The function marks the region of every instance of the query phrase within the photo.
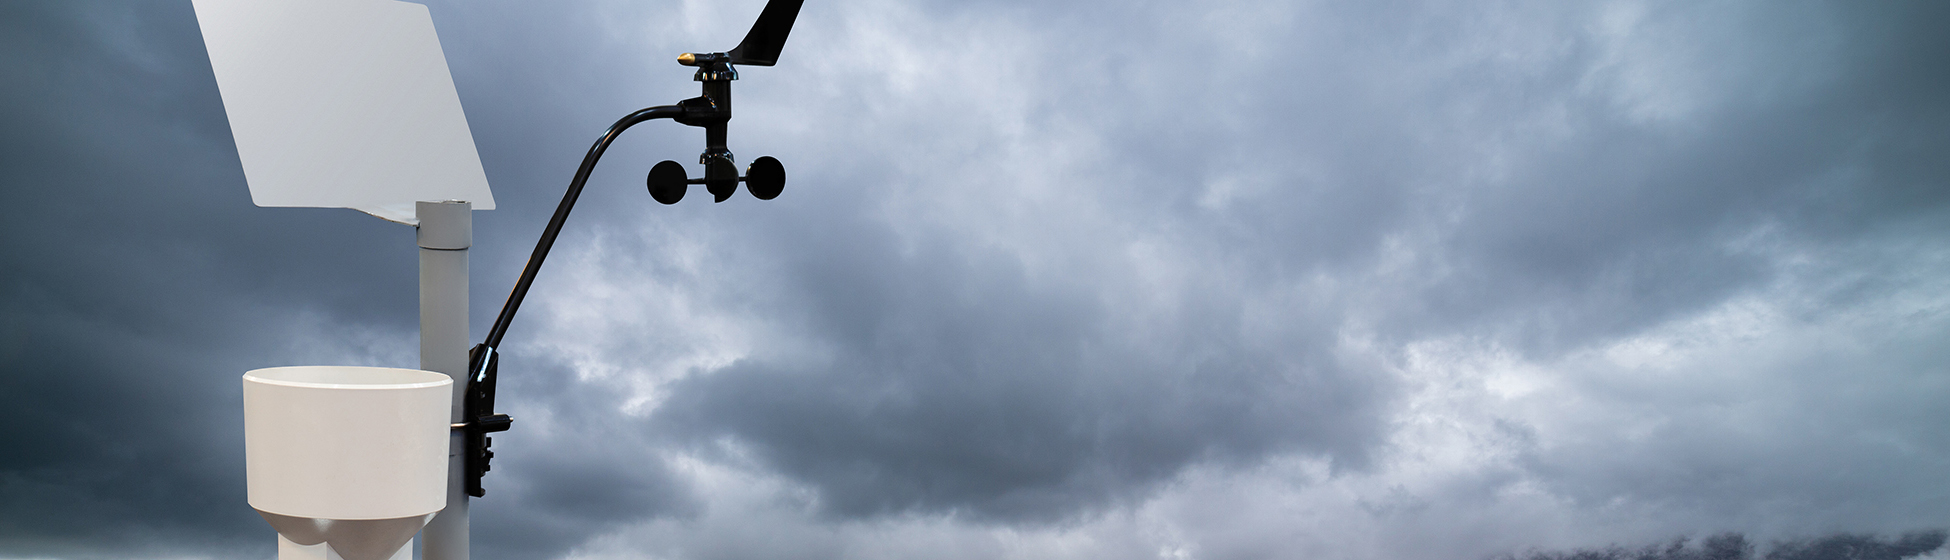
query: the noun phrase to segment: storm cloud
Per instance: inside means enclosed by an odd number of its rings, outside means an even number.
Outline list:
[[[1950,10],[1938,3],[1293,3],[808,2],[778,67],[742,69],[729,145],[741,160],[778,156],[791,179],[780,199],[658,205],[643,193],[643,175],[656,160],[690,161],[702,135],[667,123],[633,128],[606,155],[503,347],[501,406],[517,418],[473,511],[480,558],[1478,558],[1739,533],[1763,542],[1943,528],[1950,432],[1940,403],[1950,397],[1950,102]],[[0,557],[268,557],[272,533],[244,504],[238,374],[254,367],[320,363],[414,366],[417,320],[412,230],[345,210],[252,208],[190,3],[24,2],[0,9],[0,346]],[[483,333],[585,149],[621,114],[697,95],[676,53],[730,48],[763,2],[599,2],[428,2],[499,207],[476,215],[471,313]]]

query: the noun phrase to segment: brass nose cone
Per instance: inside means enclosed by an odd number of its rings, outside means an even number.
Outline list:
[[[690,66],[696,66],[696,55],[692,53],[682,53],[676,58],[681,65]]]

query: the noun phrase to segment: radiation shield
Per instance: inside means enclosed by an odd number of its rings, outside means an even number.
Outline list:
[[[469,200],[477,210],[494,209],[494,202],[427,7],[393,0],[192,0],[253,201],[257,206],[354,208],[394,222],[415,223],[415,201]]]
[[[419,370],[368,367],[304,366],[252,370],[243,376],[247,500],[282,536],[280,558],[306,557],[381,560],[394,557],[431,516],[446,505],[452,379],[444,374]]]

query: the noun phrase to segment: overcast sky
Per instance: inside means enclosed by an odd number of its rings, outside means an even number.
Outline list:
[[[729,145],[742,161],[772,154],[791,177],[780,199],[655,204],[642,181],[656,160],[696,161],[702,132],[665,122],[633,128],[605,157],[505,343],[500,408],[517,418],[473,511],[477,558],[1452,559],[1741,532],[1759,541],[1849,531],[1889,534],[1950,526],[1950,4],[1939,2],[1103,2],[808,0],[777,68],[743,68]],[[417,365],[416,261],[412,229],[344,209],[253,208],[190,2],[24,1],[0,5],[0,558],[269,558],[275,534],[245,503],[239,375],[251,368],[297,364]],[[763,0],[587,1],[428,1],[499,209],[476,213],[471,323],[479,339],[591,141],[623,113],[697,95],[676,53],[729,49],[744,33]]]

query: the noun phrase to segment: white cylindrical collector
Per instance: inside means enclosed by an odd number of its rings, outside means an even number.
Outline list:
[[[331,544],[333,551],[348,559],[391,557],[446,500],[448,442],[452,379],[440,373],[406,369],[338,366],[303,366],[252,370],[243,377],[248,500],[285,538],[299,545]]]

